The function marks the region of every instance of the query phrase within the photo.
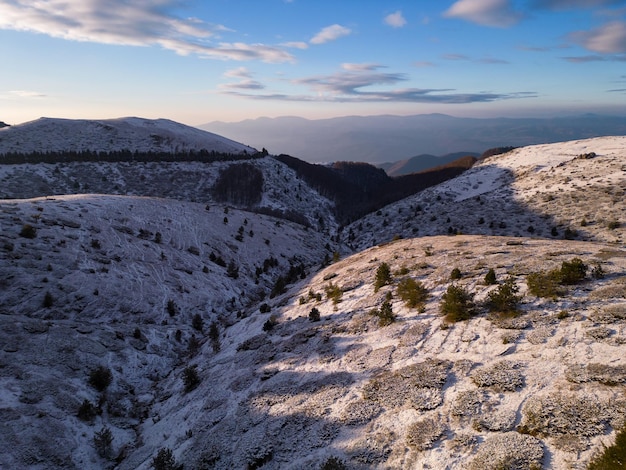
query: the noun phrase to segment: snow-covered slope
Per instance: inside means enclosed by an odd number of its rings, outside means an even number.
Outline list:
[[[359,253],[332,265],[291,289],[272,310],[278,324],[268,333],[262,328],[270,314],[250,316],[224,332],[221,353],[206,352],[190,361],[203,381],[194,391],[184,393],[179,375],[173,374],[158,384],[173,395],[151,409],[157,420],[145,420],[140,428],[145,445],[121,464],[120,469],[148,469],[152,458],[162,446],[174,449],[177,460],[193,468],[318,469],[331,455],[340,459],[351,469],[434,469],[467,468],[475,470],[502,468],[580,469],[625,420],[624,395],[626,380],[624,353],[626,341],[626,250],[595,242],[528,240],[502,237],[460,236],[403,240]],[[483,284],[487,269],[494,268],[500,283],[511,275],[523,296],[518,317],[481,314],[472,320],[445,326],[438,310],[453,267],[460,267],[463,278],[455,283],[473,293],[479,303],[498,287]],[[524,276],[530,272],[558,267],[577,256],[591,267],[601,264],[605,278],[589,279],[556,301],[538,298],[528,293]],[[397,294],[398,281],[407,276],[420,281],[430,293],[423,309],[407,307]],[[397,321],[382,327],[370,312],[389,297]],[[390,265],[394,280],[377,292],[374,286],[377,268],[384,262]],[[339,303],[333,302],[325,292],[333,284],[343,291]],[[309,321],[311,309],[320,311],[321,322]]]
[[[250,165],[261,172],[263,179],[260,201],[252,207],[245,205],[239,206],[255,210],[271,210],[278,211],[288,216],[297,214],[297,218],[317,228],[321,222],[328,231],[336,226],[333,213],[334,204],[298,178],[294,170],[273,158],[267,157],[233,161],[195,162],[76,162],[49,164],[28,164],[0,165],[0,197],[7,199],[26,199],[46,196],[90,193],[156,197],[203,203],[215,203],[214,187],[222,171],[233,166]],[[239,204],[229,202],[233,207]]]
[[[324,259],[332,255],[332,245],[322,234],[286,221],[225,207],[150,198],[92,195],[81,195],[27,200],[0,201],[0,416],[0,468],[103,468],[104,463],[93,454],[93,426],[113,428],[116,443],[137,446],[139,436],[132,428],[152,417],[149,411],[155,400],[164,398],[156,388],[162,379],[173,373],[206,343],[210,324],[215,321],[218,333],[249,315],[258,315],[259,305],[269,300],[281,276],[286,279],[293,269],[299,276],[318,269]],[[102,398],[88,383],[90,372],[100,366],[111,368],[115,381]],[[87,423],[75,417],[84,399],[100,407],[95,422]],[[194,326],[193,317],[198,316],[205,325],[201,332]]]
[[[356,251],[399,236],[404,238],[454,233],[533,237],[589,239],[623,243],[626,226],[626,136],[618,136],[525,147],[483,160],[458,177],[391,205],[344,228],[343,237]]]
[[[626,138],[618,137],[520,149],[485,161],[457,179],[381,210],[342,230],[344,240],[360,251],[318,271],[320,264],[342,251],[329,223],[306,226],[248,212],[201,198],[229,161],[203,166],[198,163],[86,163],[0,166],[0,190],[13,199],[29,184],[45,196],[50,188],[105,192],[117,184],[120,195],[78,194],[0,201],[0,468],[148,470],[160,450],[167,449],[188,469],[317,469],[333,455],[352,470],[387,469],[581,469],[626,421],[626,282],[626,249],[623,241]],[[246,161],[264,174],[262,206],[323,216],[329,213],[329,204],[272,157]],[[567,288],[559,298],[540,299],[529,292],[527,274],[556,268],[577,257],[589,267],[585,281]],[[454,283],[474,295],[479,315],[467,321],[444,324],[439,309],[455,266],[462,274]],[[498,286],[484,285],[488,268],[493,268],[500,284],[509,278],[522,296],[517,315],[490,314],[483,303]],[[410,308],[401,300],[397,285],[407,276],[422,283],[430,294],[422,308]],[[88,382],[100,366],[111,373],[113,381],[101,392]],[[371,310],[381,309],[387,301],[397,321],[382,327]],[[391,267],[391,283],[375,289],[376,271],[384,261]],[[94,446],[105,430],[111,433],[108,447]],[[479,235],[427,236],[449,230]],[[565,228],[577,232],[578,240],[564,240]],[[407,239],[383,244],[399,234]]]
[[[246,152],[250,154],[256,153],[255,149],[215,134],[165,119],[152,120],[135,117],[99,120],[79,120],[52,118],[41,118],[37,120],[0,129],[0,155],[12,152],[16,153],[78,151],[94,151],[107,152],[125,150],[144,152],[181,152],[205,150],[222,153],[239,154]]]

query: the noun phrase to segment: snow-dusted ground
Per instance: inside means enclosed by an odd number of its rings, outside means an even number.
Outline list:
[[[377,468],[432,469],[463,468],[479,458],[472,468],[498,468],[497,463],[512,463],[510,449],[491,440],[532,421],[531,405],[556,397],[560,400],[548,414],[553,416],[553,426],[529,440],[541,452],[537,461],[545,469],[584,468],[590,455],[612,439],[611,430],[624,422],[626,318],[626,251],[603,243],[519,239],[503,237],[458,236],[404,240],[365,251],[334,264],[294,288],[277,303],[287,303],[273,311],[279,322],[270,333],[261,329],[269,314],[251,316],[226,330],[220,354],[199,356],[192,362],[207,383],[186,395],[177,392],[152,409],[161,420],[143,422],[142,436],[155,447],[132,454],[120,468],[149,468],[146,458],[163,445],[176,450],[177,458],[195,468],[211,462],[206,468],[242,468],[263,461],[268,469],[316,468],[330,456],[338,456],[353,469]],[[438,307],[454,266],[462,269],[463,277],[458,283],[483,300],[494,287],[482,283],[487,270],[493,266],[501,282],[510,273],[523,293],[522,314],[514,323],[491,319],[485,314],[443,329]],[[591,266],[601,262],[607,277],[575,286],[558,301],[541,300],[526,293],[525,273],[554,268],[578,255]],[[368,311],[381,304],[388,292],[395,295],[395,284],[374,292],[375,271],[382,262],[390,263],[395,283],[405,275],[419,280],[429,289],[430,297],[423,312],[408,308],[396,297],[391,302],[398,321],[382,328]],[[590,364],[614,367],[617,385],[607,386],[575,372]],[[421,435],[441,425],[432,442],[419,451],[408,444],[411,426],[427,423]],[[333,282],[345,292],[337,306],[323,292]],[[180,378],[172,374],[161,384],[166,390],[180,391]],[[312,308],[319,309],[322,319],[318,324],[307,319]],[[557,425],[571,420],[578,431],[562,432]],[[589,420],[595,426],[589,431],[584,423],[575,424],[576,419]],[[322,294],[321,302],[309,297],[309,292]],[[435,381],[433,374],[443,374],[443,382]],[[530,468],[531,460],[517,468]],[[490,456],[485,467],[485,450]]]
[[[458,177],[391,205],[376,213],[368,215],[344,229],[342,238],[358,250],[401,236],[405,238],[453,233],[524,236],[563,238],[567,228],[576,233],[575,238],[623,243],[626,225],[624,192],[626,188],[626,136],[615,136],[553,144],[529,146],[483,160]],[[593,158],[585,159],[576,157],[593,152],[597,155]],[[621,221],[621,227],[608,228],[611,221]],[[554,227],[556,235],[551,234]]]
[[[225,207],[151,198],[92,195],[79,195],[25,200],[0,201],[0,411],[1,468],[100,468],[104,464],[96,458],[92,448],[93,430],[105,425],[113,429],[116,442],[135,445],[140,437],[132,429],[146,418],[153,401],[163,399],[154,388],[187,358],[192,334],[204,345],[209,324],[215,320],[221,330],[256,311],[262,300],[267,299],[279,276],[285,276],[291,265],[305,267],[306,271],[317,270],[324,258],[330,256],[325,235],[286,221]],[[110,367],[116,379],[107,394],[103,415],[91,426],[75,418],[78,408],[85,398],[98,404],[98,393],[86,384],[90,371],[100,365]],[[204,320],[204,334],[192,329],[192,317],[197,314]],[[19,236],[26,224],[35,228],[35,238]],[[239,277],[228,276],[228,267],[233,262]],[[173,317],[167,308],[171,300],[177,308]],[[266,260],[273,259],[278,263],[263,269]],[[45,295],[51,295],[51,305],[44,307]],[[223,267],[211,259],[219,257],[225,262]]]
[[[264,173],[263,206],[300,212],[311,220],[325,219],[324,229],[313,223],[311,228],[217,204],[201,195],[213,185],[220,164],[124,164],[0,165],[0,189],[8,199],[0,201],[0,449],[0,468],[148,469],[159,448],[168,447],[186,468],[317,469],[330,455],[340,458],[352,469],[480,469],[515,464],[515,468],[583,469],[592,454],[610,442],[625,420],[626,362],[626,249],[623,242],[626,138],[617,137],[525,148],[486,160],[457,179],[380,210],[344,229],[341,236],[359,252],[317,271],[321,261],[340,248],[331,241],[330,203],[311,190],[288,169],[271,158],[252,160]],[[511,275],[524,296],[518,319],[497,318],[482,312],[471,320],[444,327],[438,309],[454,266],[463,272],[458,284],[472,291],[480,304],[495,287],[483,285],[487,269],[494,268],[500,281]],[[592,267],[600,264],[607,275],[572,287],[557,300],[538,299],[527,292],[526,274],[556,267],[576,256]],[[422,282],[431,294],[423,311],[407,308],[397,296],[396,283],[406,275]],[[304,266],[308,274],[279,296],[268,295],[290,266]],[[110,368],[114,380],[103,395],[88,385],[89,373],[98,365]],[[106,426],[114,436],[108,461],[98,456],[92,438]],[[397,321],[383,328],[370,313],[389,296]],[[375,272],[383,261],[391,266],[394,283],[374,291]],[[99,410],[92,422],[78,420],[77,411],[85,399]],[[183,371],[194,366],[201,383],[192,391],[184,391]],[[105,192],[117,184],[119,195],[59,194],[77,185],[70,192]],[[341,301],[334,305],[325,291],[334,285],[341,289]],[[220,348],[208,337],[209,323],[217,321]],[[564,228],[576,229],[578,240],[563,240]],[[191,326],[196,313],[205,321],[202,333]],[[321,322],[308,321],[313,307],[321,313]],[[449,231],[479,234],[427,237]],[[238,267],[236,278],[218,261]],[[399,235],[407,239],[368,248]],[[575,158],[591,151],[598,155],[590,159]]]
[[[239,154],[246,152],[251,154],[256,153],[255,149],[215,134],[165,119],[152,120],[134,117],[99,120],[82,120],[51,118],[42,118],[25,123],[0,129],[0,155],[12,152],[23,153],[53,151],[112,151],[129,150],[143,152],[184,152],[192,150],[206,150],[226,153]]]
[[[48,196],[90,193],[156,197],[203,203],[214,203],[213,188],[221,171],[230,166],[242,164],[252,165],[262,172],[264,181],[261,201],[251,209],[268,208],[297,214],[317,228],[322,220],[325,230],[332,232],[336,227],[333,214],[333,204],[298,178],[294,170],[271,157],[265,157],[233,162],[118,162],[80,162],[49,164],[32,164],[0,165],[0,197],[7,199],[24,199]]]

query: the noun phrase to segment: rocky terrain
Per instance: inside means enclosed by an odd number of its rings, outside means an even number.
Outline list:
[[[227,162],[201,163],[67,163],[0,166],[0,179],[5,198],[0,204],[0,466],[8,468],[96,468],[147,469],[162,461],[200,469],[317,469],[333,461],[349,468],[583,469],[594,454],[610,443],[625,421],[626,251],[623,241],[626,138],[619,137],[524,148],[485,160],[456,178],[369,215],[336,233],[331,204],[276,160],[264,157],[248,161],[263,172],[262,206],[301,213],[312,223],[304,224],[247,211],[216,200],[213,188]],[[459,320],[441,312],[454,291],[467,294]],[[120,194],[62,195],[76,184],[94,194],[117,184]],[[570,281],[563,273],[573,265],[580,276]],[[150,184],[140,178],[160,173],[164,176]],[[508,304],[495,302],[508,292]]]

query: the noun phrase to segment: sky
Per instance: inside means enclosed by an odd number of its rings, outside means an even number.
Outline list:
[[[434,113],[474,117],[538,117],[592,113],[626,115],[626,0],[140,0],[0,0],[0,120],[12,125],[44,117],[99,119],[123,117],[167,118],[190,125],[288,115],[314,119],[352,115],[406,115]]]

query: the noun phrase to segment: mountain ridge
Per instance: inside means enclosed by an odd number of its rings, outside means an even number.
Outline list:
[[[387,115],[379,116],[351,116],[312,120],[299,118],[292,121],[288,118],[267,118],[230,123],[213,121],[198,127],[259,147],[265,147],[272,153],[286,153],[311,162],[358,161],[374,163],[403,160],[420,153],[438,155],[459,152],[470,152],[481,153],[490,148],[506,146],[522,146],[612,135],[626,135],[626,116],[585,115],[548,118],[462,118],[439,114],[404,116]]]

